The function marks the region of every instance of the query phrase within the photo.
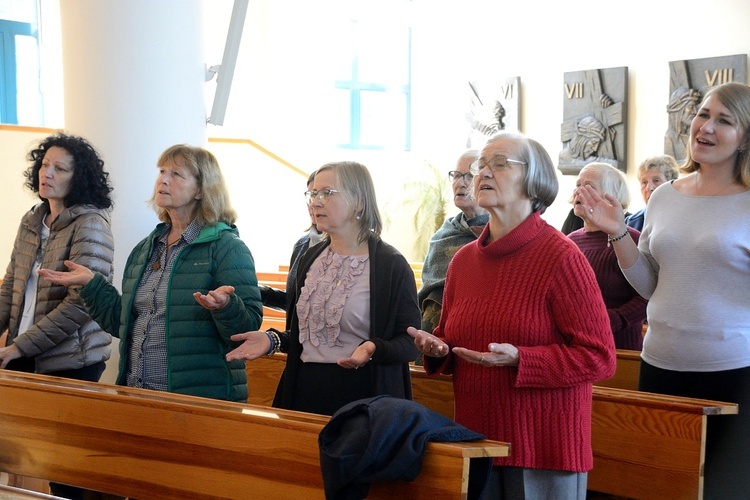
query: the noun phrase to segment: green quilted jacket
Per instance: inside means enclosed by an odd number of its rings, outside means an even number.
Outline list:
[[[260,328],[262,317],[262,306],[252,255],[235,228],[222,223],[203,228],[197,238],[182,250],[176,258],[171,272],[167,295],[166,332],[168,383],[170,392],[234,401],[247,401],[247,383],[244,361],[226,362],[225,354],[240,344],[230,341],[230,335]],[[126,385],[131,329],[135,318],[132,311],[135,292],[156,241],[166,228],[160,223],[153,232],[136,246],[129,256],[123,275],[122,295],[99,274],[79,291],[92,317],[107,331],[120,338],[120,362],[117,384]],[[221,310],[209,311],[195,301],[193,293],[197,291],[204,293],[223,285],[235,286],[235,291],[228,305]]]

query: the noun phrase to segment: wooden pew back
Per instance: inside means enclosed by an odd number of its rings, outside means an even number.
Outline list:
[[[620,388],[595,386],[593,390],[592,427],[592,444],[594,456],[594,469],[589,473],[588,482],[590,490],[631,498],[702,498],[703,468],[705,456],[705,434],[708,417],[738,413],[736,404],[639,392]],[[411,371],[414,400],[452,419],[455,405],[451,376],[428,377],[422,367],[412,366]],[[256,404],[270,404],[279,377],[284,365],[285,355],[278,354],[273,357],[260,359],[247,363],[248,382],[250,387],[250,399]]]
[[[0,470],[79,486],[104,492],[136,498],[305,498],[324,498],[317,437],[329,418],[323,416],[132,388],[118,387],[1,370],[0,378]],[[478,441],[469,443],[429,443],[423,459],[422,474],[413,482],[380,483],[372,487],[370,498],[388,498],[398,495],[414,498],[460,497],[468,485],[468,472],[472,457],[507,456],[508,444],[491,441]]]
[[[631,498],[702,498],[707,419],[709,415],[737,414],[736,404],[639,392],[615,387],[593,386],[592,443],[595,465],[588,477],[588,486],[590,490]],[[452,416],[453,392],[450,377],[429,378],[421,367],[412,367],[413,392],[416,400]],[[427,403],[420,398],[430,398]]]
[[[285,289],[289,267],[288,265],[278,265],[278,271],[256,271],[256,274],[259,284],[263,284],[278,289]],[[422,263],[409,263],[414,273],[417,289],[421,288],[422,284],[421,276],[422,272]]]
[[[623,389],[634,390],[638,390],[638,382],[640,367],[640,351],[617,349],[616,371],[613,377],[609,379],[597,382],[595,385],[603,387],[611,387]]]

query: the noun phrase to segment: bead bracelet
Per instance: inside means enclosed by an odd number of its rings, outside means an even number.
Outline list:
[[[612,242],[616,242],[622,239],[630,233],[626,227],[626,230],[621,234],[620,235],[613,238],[608,235],[607,242],[607,246],[610,247]]]
[[[265,332],[269,339],[271,345],[268,352],[265,355],[270,356],[277,352],[281,351],[281,340],[278,332],[274,329],[271,329]]]

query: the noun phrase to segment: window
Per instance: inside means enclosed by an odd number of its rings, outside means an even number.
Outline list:
[[[333,132],[337,134],[339,147],[354,149],[391,149],[410,150],[411,66],[411,28],[394,22],[392,17],[379,19],[353,19],[340,34],[340,53],[333,55],[336,60],[336,97],[333,112],[335,116],[348,117],[348,124],[343,120],[339,129]]]
[[[43,108],[40,87],[39,49],[37,23],[37,4],[35,0],[16,0],[5,3],[0,9],[0,122],[10,124],[39,125],[43,123]]]

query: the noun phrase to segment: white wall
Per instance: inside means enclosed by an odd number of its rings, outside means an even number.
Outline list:
[[[0,181],[2,185],[2,192],[0,196],[0,228],[2,236],[0,240],[0,280],[4,277],[7,265],[9,261],[20,221],[24,213],[41,200],[24,186],[26,180],[23,174],[28,164],[25,159],[27,154],[39,139],[48,135],[47,131],[39,129],[6,127],[1,127],[0,132]]]
[[[249,137],[308,173],[327,161],[350,159],[362,161],[373,173],[381,207],[392,221],[384,236],[410,258],[412,254],[410,213],[399,206],[405,184],[423,174],[423,161],[429,161],[447,172],[465,145],[467,126],[464,118],[466,80],[520,76],[522,84],[522,122],[525,133],[541,142],[555,159],[559,151],[563,106],[562,73],[586,69],[628,66],[630,82],[629,176],[634,210],[642,206],[634,171],[638,161],[663,151],[663,137],[667,127],[666,107],[669,91],[669,61],[750,53],[750,3],[745,0],[685,0],[606,2],[592,0],[503,2],[472,0],[457,2],[413,0],[406,20],[413,23],[413,132],[411,153],[338,151],[325,144],[331,83],[325,76],[330,54],[337,41],[329,36],[326,23],[343,18],[351,2],[343,0],[254,0],[250,5],[224,127],[208,126],[208,136]],[[306,178],[277,166],[247,146],[227,147],[210,143],[230,179],[233,199],[240,213],[239,228],[263,271],[288,261],[292,243],[307,223],[301,196]],[[29,141],[13,139],[0,130],[0,146],[13,142],[13,151],[0,150],[0,173],[12,181],[4,183],[0,206],[0,223],[6,235],[14,234],[20,217],[14,207],[29,205],[29,196],[20,186],[24,151]],[[232,4],[231,0],[212,0],[206,10],[208,65],[219,64]],[[562,175],[560,195],[544,217],[559,228],[569,208],[567,201],[576,179]],[[0,262],[8,262],[12,241],[8,235],[0,241]],[[118,207],[125,209],[126,200],[118,200]],[[207,94],[215,83],[208,82]]]
[[[522,79],[522,131],[541,142],[555,160],[561,148],[560,132],[563,110],[563,72],[624,66],[630,69],[628,169],[634,211],[643,206],[635,177],[636,165],[648,156],[663,153],[663,137],[668,125],[666,107],[669,95],[669,61],[750,53],[749,2],[742,0],[717,0],[709,4],[695,0],[605,2],[592,0],[503,2],[468,0],[461,2],[412,1],[409,17],[413,25],[413,132],[411,153],[348,152],[329,148],[324,141],[331,82],[324,78],[332,41],[327,35],[326,24],[343,15],[347,3],[338,1],[268,0],[252,2],[225,124],[222,129],[209,129],[209,135],[250,137],[309,172],[326,161],[348,158],[360,160],[370,167],[376,182],[381,205],[393,222],[384,236],[410,257],[410,214],[396,209],[405,184],[412,176],[424,175],[420,168],[425,159],[448,172],[466,142],[467,126],[464,117],[466,80],[491,80],[517,75]],[[575,176],[562,176],[558,199],[544,216],[554,227],[560,227],[570,207],[566,202],[575,184]],[[296,203],[304,179],[294,185],[268,184],[276,201],[288,194],[289,203]],[[274,218],[260,203],[250,216],[271,222]],[[274,267],[277,262],[254,250],[261,267]],[[264,240],[284,230],[275,226]]]

